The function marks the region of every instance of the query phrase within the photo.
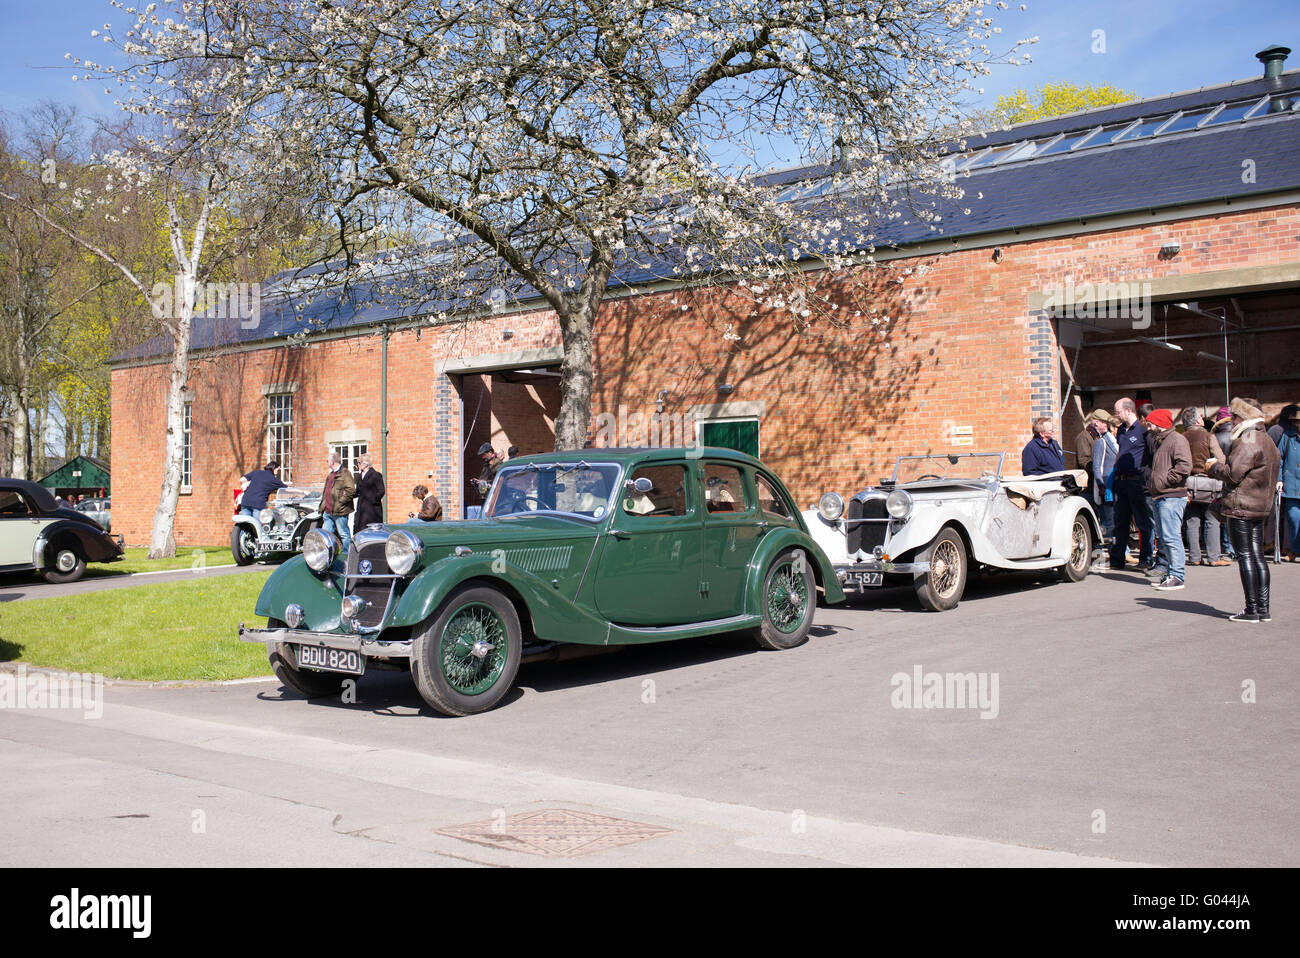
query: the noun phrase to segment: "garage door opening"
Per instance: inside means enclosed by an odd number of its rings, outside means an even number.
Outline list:
[[[514,456],[520,456],[554,450],[556,420],[560,406],[559,365],[548,365],[460,375],[459,384],[463,422],[464,445],[463,450],[464,502],[471,506],[483,504],[483,497],[472,482],[482,474],[483,463],[477,452],[486,442],[503,457],[512,458],[508,450],[515,449]]]

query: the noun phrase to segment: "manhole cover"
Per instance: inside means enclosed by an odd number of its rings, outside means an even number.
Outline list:
[[[549,857],[575,857],[635,843],[672,833],[672,829],[595,814],[564,809],[549,809],[496,817],[488,821],[435,830],[440,834],[479,844]]]

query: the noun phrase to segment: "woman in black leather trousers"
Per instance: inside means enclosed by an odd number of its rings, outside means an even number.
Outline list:
[[[1228,518],[1227,525],[1230,540],[1236,553],[1246,604],[1245,615],[1257,614],[1262,622],[1270,621],[1269,603],[1270,573],[1263,549],[1264,521],[1238,518]]]

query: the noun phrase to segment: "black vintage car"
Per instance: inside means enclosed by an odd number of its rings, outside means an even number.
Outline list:
[[[58,503],[48,489],[31,481],[0,478],[0,573],[38,571],[50,582],[63,583],[75,581],[84,573],[87,562],[109,562],[123,558],[122,537],[111,537],[90,516]]]

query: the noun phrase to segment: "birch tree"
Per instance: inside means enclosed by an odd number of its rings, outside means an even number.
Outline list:
[[[960,186],[943,178],[938,158],[968,130],[964,104],[991,63],[1020,58],[1019,43],[1001,47],[990,11],[1007,6],[967,0],[823,0],[492,0],[474,5],[446,0],[288,0],[272,4],[240,0],[181,4],[171,17],[114,3],[135,19],[113,39],[134,62],[125,70],[85,64],[132,92],[133,109],[162,116],[200,142],[239,140],[249,153],[321,184],[338,221],[344,278],[365,280],[400,269],[412,309],[444,314],[474,304],[539,297],[555,312],[564,345],[556,448],[580,448],[590,424],[595,324],[601,303],[621,270],[692,285],[727,281],[765,305],[787,310],[795,325],[844,320],[806,266],[832,270],[869,263],[883,224],[916,216],[941,232],[940,207],[960,216]],[[417,225],[425,242],[380,258],[352,257],[352,239],[373,235],[376,212]],[[798,183],[770,168],[815,162]]]

